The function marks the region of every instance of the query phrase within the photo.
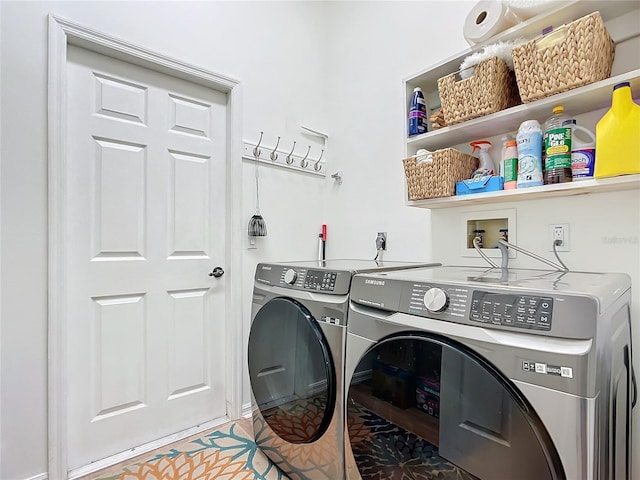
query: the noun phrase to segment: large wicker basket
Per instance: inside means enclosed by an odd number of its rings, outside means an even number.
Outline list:
[[[455,185],[457,181],[468,179],[478,166],[478,159],[473,156],[452,148],[434,151],[432,155],[433,161],[429,163],[425,162],[418,164],[415,157],[410,157],[403,160],[409,200],[416,200],[451,196],[455,195]]]
[[[615,52],[615,45],[606,29],[599,12],[595,12],[559,28],[553,32],[517,47],[513,49],[512,54],[517,82],[523,102],[530,102],[608,78],[610,75]]]
[[[473,76],[457,81],[459,71],[438,79],[438,88],[446,125],[451,125],[500,111],[521,103],[514,73],[510,70],[505,61],[497,57],[493,57],[474,66]]]

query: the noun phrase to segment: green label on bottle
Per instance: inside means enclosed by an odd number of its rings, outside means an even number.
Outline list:
[[[517,181],[517,170],[518,158],[510,158],[504,160],[503,165],[504,182]]]
[[[559,168],[571,168],[571,135],[572,131],[570,127],[563,127],[552,129],[545,133],[544,137],[545,161],[545,170],[549,170]]]

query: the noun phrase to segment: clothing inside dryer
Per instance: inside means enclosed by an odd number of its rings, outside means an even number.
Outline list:
[[[487,480],[504,479],[539,480],[564,478],[558,455],[538,417],[509,380],[475,353],[449,339],[421,334],[391,337],[378,343],[361,359],[348,389],[347,404],[347,424],[352,456],[346,460],[354,462],[363,480],[404,478],[411,479],[478,479]]]

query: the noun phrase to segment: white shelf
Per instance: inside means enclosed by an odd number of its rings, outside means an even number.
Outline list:
[[[531,39],[539,36],[546,27],[552,26],[556,28],[561,25],[578,19],[595,11],[599,11],[605,23],[639,8],[637,1],[617,0],[609,0],[596,2],[587,0],[567,0],[562,2],[557,2],[557,6],[544,13],[527,20],[489,39],[485,44],[490,44],[522,37]],[[437,80],[442,77],[458,70],[461,63],[468,55],[483,48],[483,44],[478,44],[408,78],[404,80],[412,90],[414,86],[421,86],[424,91],[437,91]],[[615,42],[619,39],[613,38]]]
[[[564,196],[632,190],[640,190],[640,174],[638,175],[629,175],[595,180],[585,180],[559,184],[511,190],[466,195],[411,201],[407,201],[408,206],[430,209],[448,208],[465,206],[502,203],[513,201],[523,201]]]
[[[520,105],[498,112],[451,126],[428,132],[418,136],[407,138],[407,145],[411,150],[410,154],[414,154],[419,148],[425,148],[429,150],[451,147],[474,139],[488,137],[516,130],[523,121],[533,119],[543,122],[549,117],[549,113],[555,105],[563,105],[572,115],[576,115],[610,106],[613,86],[621,82],[629,81],[633,92],[640,92],[640,68],[629,72],[543,99]]]

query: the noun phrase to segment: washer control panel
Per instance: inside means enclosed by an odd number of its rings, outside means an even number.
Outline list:
[[[304,288],[310,290],[330,291],[329,292],[334,291],[338,272],[313,270],[308,270],[304,280]]]
[[[544,296],[518,295],[473,291],[469,319],[476,322],[498,325],[547,331],[551,330],[553,303],[553,298]]]

